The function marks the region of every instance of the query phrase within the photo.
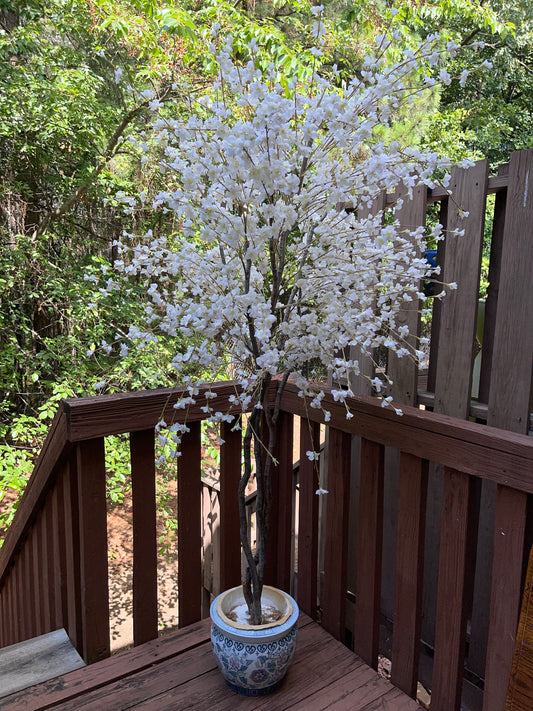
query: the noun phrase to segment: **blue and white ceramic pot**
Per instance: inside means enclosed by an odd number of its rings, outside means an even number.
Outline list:
[[[241,587],[233,588],[216,597],[211,605],[210,614],[212,622],[211,635],[213,651],[219,667],[229,687],[236,692],[247,695],[263,695],[274,691],[283,679],[293,655],[296,644],[297,626],[299,611],[295,600],[289,595],[275,588],[265,586],[263,590],[262,603],[276,608],[281,615],[277,621],[257,626],[241,624],[231,619],[232,610],[245,603]]]

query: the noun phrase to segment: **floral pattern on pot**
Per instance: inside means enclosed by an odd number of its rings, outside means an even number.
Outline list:
[[[269,693],[275,689],[283,679],[294,652],[296,644],[297,628],[296,624],[284,635],[277,640],[268,642],[260,641],[256,643],[249,640],[245,643],[233,639],[213,624],[211,632],[213,651],[219,667],[228,685],[236,692],[248,695],[260,695]]]

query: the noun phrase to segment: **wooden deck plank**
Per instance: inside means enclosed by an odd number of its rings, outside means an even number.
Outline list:
[[[214,667],[212,672],[195,678],[185,685],[176,684],[156,698],[152,698],[134,707],[138,711],[150,711],[155,708],[159,711],[174,711],[185,707],[195,711],[222,711],[242,709],[266,709],[270,711],[282,711],[293,708],[302,698],[302,694],[307,697],[362,665],[361,661],[341,646],[318,625],[311,625],[300,630],[296,653],[284,682],[276,693],[263,697],[253,698],[237,695],[228,690],[218,669]],[[207,645],[202,648],[208,658],[212,658],[211,647]]]
[[[299,637],[295,656],[285,681],[275,693],[266,697],[243,697],[235,694],[226,687],[212,654],[209,638],[210,620],[204,620],[158,640],[153,640],[116,656],[14,694],[0,702],[1,711],[40,711],[47,709],[59,711],[124,711],[129,708],[138,711],[168,711],[187,708],[193,711],[236,711],[241,708],[274,711],[333,709],[351,711],[414,711],[418,708],[415,702],[379,676],[358,657],[305,615],[301,615],[299,623]]]

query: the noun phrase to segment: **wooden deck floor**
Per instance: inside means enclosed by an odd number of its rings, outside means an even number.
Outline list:
[[[185,708],[200,711],[227,711],[265,709],[269,711],[319,711],[326,708],[330,711],[419,711],[419,706],[366,665],[355,655],[307,617],[302,614],[296,652],[285,681],[275,693],[267,697],[243,697],[235,694],[227,688],[217,668],[211,650],[209,636],[210,621],[206,620],[103,661],[22,691],[0,700],[0,710],[5,711],[38,711],[46,709],[57,711],[123,711],[130,709],[148,711],[180,711]]]

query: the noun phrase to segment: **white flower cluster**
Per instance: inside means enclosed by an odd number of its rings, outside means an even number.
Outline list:
[[[436,171],[444,172],[450,167],[434,153],[402,148],[397,142],[383,143],[383,128],[391,123],[399,106],[422,88],[414,85],[425,57],[433,67],[438,61],[435,37],[417,52],[408,51],[395,66],[385,66],[382,60],[366,58],[363,80],[355,79],[343,90],[316,73],[307,86],[277,84],[274,66],[262,73],[251,60],[244,68],[231,61],[231,39],[216,57],[221,71],[210,95],[191,107],[189,116],[157,120],[154,131],[165,156],[161,164],[169,180],[167,190],[156,196],[154,208],[173,212],[180,229],[173,237],[148,235],[135,247],[123,242],[117,268],[143,279],[149,299],[148,316],[154,330],[191,337],[189,349],[173,358],[176,369],[197,364],[199,371],[229,369],[242,386],[241,405],[254,404],[253,395],[266,377],[290,373],[304,394],[312,396],[312,406],[321,407],[321,394],[306,378],[308,362],[317,361],[333,372],[337,381],[358,370],[358,363],[338,358],[340,350],[358,344],[365,353],[382,344],[404,356],[406,333],[398,318],[401,305],[422,299],[420,282],[429,271],[425,260],[419,256],[425,245],[423,231],[402,231],[394,217],[385,225],[382,214],[373,215],[372,206],[378,195],[403,183],[411,191],[420,181],[431,185]],[[347,394],[337,389],[334,398],[343,403]],[[193,392],[179,405],[184,407],[195,398]],[[136,330],[136,339],[155,337]],[[441,79],[448,84],[449,75],[441,71]]]

